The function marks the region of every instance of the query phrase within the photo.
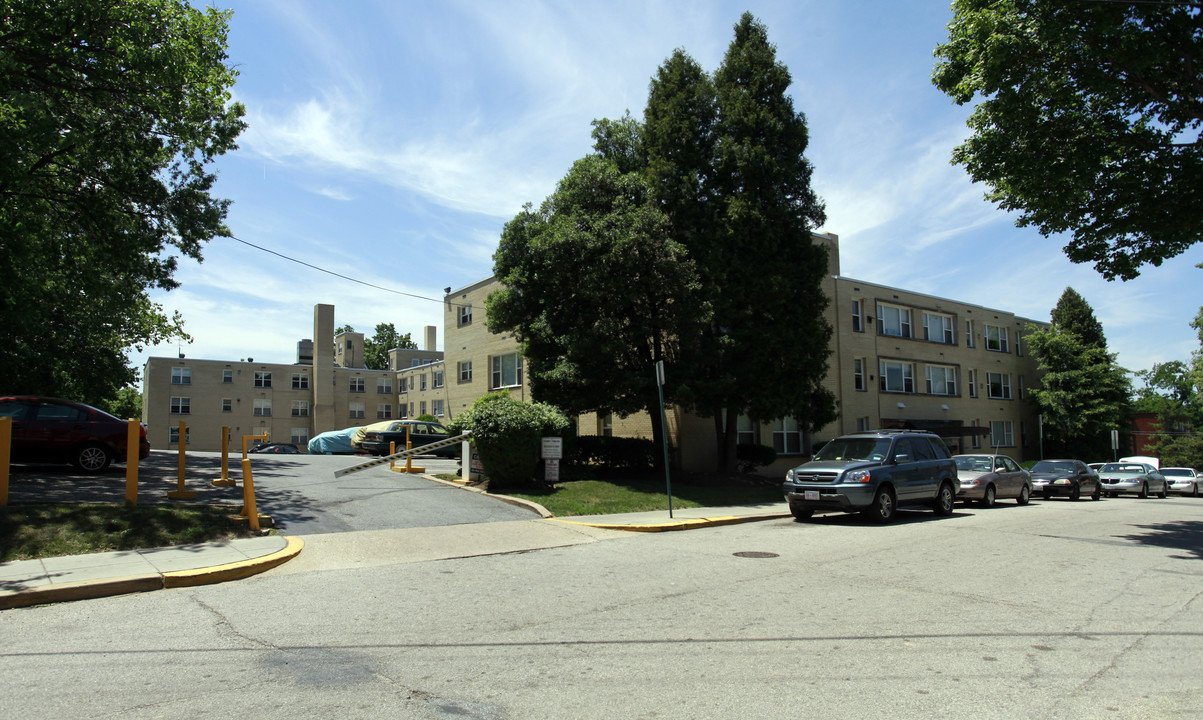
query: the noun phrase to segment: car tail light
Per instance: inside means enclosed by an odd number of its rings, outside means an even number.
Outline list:
[[[147,427],[145,423],[139,423],[140,434],[140,438],[146,439],[147,435]]]

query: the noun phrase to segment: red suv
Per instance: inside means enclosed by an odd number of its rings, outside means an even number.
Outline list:
[[[12,417],[12,436],[11,459],[20,462],[69,462],[85,473],[101,473],[115,460],[123,463],[126,457],[128,423],[108,413],[84,404],[64,399],[28,396],[0,396],[0,417]],[[139,459],[149,456],[150,449],[145,426],[140,424]]]

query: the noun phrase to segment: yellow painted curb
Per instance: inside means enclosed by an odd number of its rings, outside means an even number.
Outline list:
[[[54,585],[47,585],[23,590],[17,593],[0,595],[0,609],[7,609],[53,603],[64,602],[161,589],[164,585],[162,576],[156,573],[109,579],[102,581],[84,581]]]
[[[291,559],[301,552],[305,543],[300,538],[288,537],[285,548],[269,555],[258,558],[201,569],[163,573],[163,588],[177,588],[219,583],[243,578],[266,571]]]
[[[595,522],[585,522],[559,518],[550,518],[557,522],[587,526],[602,529],[607,529],[637,532],[658,532],[682,530],[743,523],[764,520],[778,519],[789,517],[788,513],[750,516],[727,516],[708,518],[700,518],[651,524],[626,524]]]

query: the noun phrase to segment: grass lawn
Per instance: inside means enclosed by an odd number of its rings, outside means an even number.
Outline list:
[[[250,535],[229,521],[229,516],[238,510],[230,507],[167,505],[141,505],[134,507],[95,504],[77,505],[28,504],[0,508],[0,562],[79,554],[168,546],[218,540]]]
[[[665,478],[655,479],[644,477],[632,479],[594,479],[563,482],[548,490],[498,491],[508,495],[537,502],[557,517],[668,510]],[[751,481],[745,478],[737,481],[718,483],[674,479],[672,486],[673,508],[711,507],[782,502],[784,498],[780,482],[755,480]]]

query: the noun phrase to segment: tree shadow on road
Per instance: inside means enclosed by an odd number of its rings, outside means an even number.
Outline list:
[[[1169,522],[1135,526],[1144,530],[1144,533],[1114,536],[1133,542],[1183,551],[1187,554],[1173,556],[1182,559],[1203,559],[1203,522],[1193,521],[1173,521]]]

